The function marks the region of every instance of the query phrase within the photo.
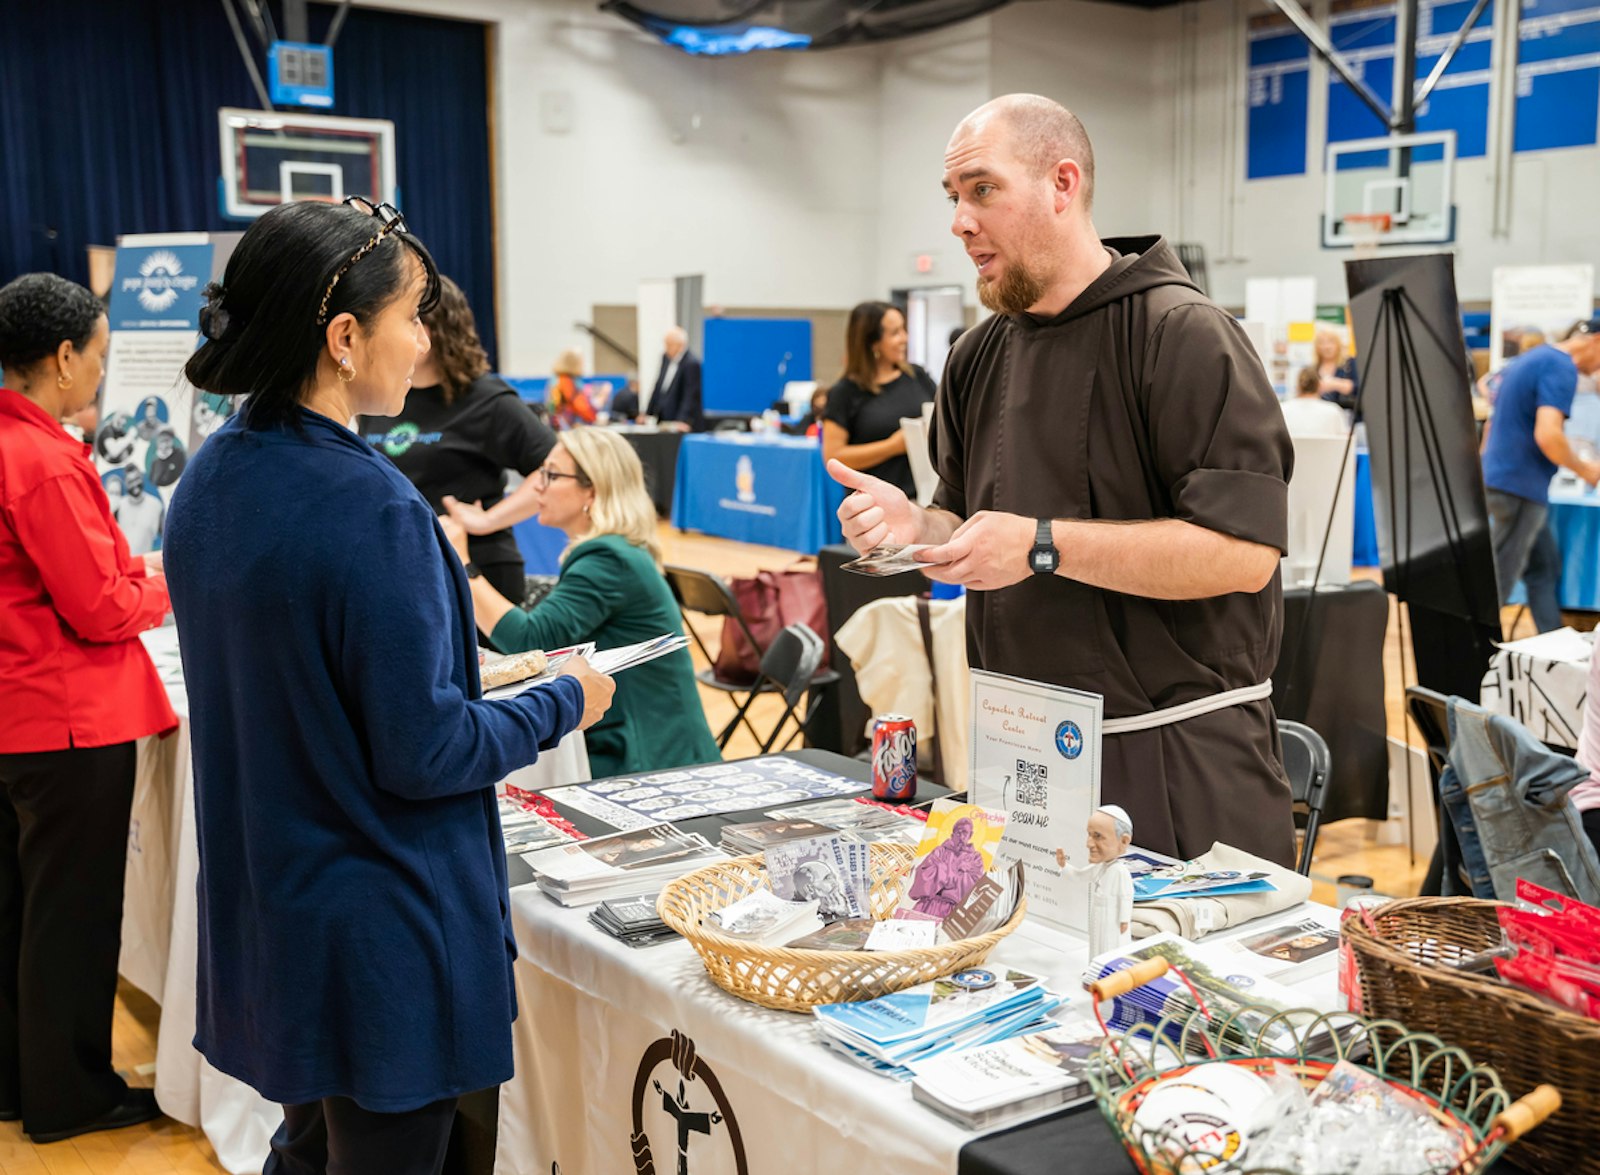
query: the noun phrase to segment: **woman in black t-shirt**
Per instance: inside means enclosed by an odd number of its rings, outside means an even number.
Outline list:
[[[430,351],[417,363],[403,412],[397,417],[360,417],[360,433],[380,452],[389,457],[439,514],[446,513],[446,497],[490,508],[505,495],[507,468],[528,476],[543,465],[557,438],[508,383],[491,374],[470,308],[460,288],[442,275],[440,302],[422,321],[430,340]],[[492,585],[509,599],[520,602],[526,594],[523,558],[509,527],[470,539],[471,561]]]
[[[851,312],[847,329],[845,372],[829,391],[822,421],[822,447],[824,460],[838,459],[845,465],[896,485],[915,501],[917,494],[900,419],[921,416],[923,404],[934,399],[935,385],[924,370],[906,362],[908,335],[903,313],[891,304],[873,301],[857,305]]]

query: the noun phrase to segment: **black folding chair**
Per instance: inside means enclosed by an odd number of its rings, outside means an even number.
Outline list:
[[[1278,720],[1278,727],[1282,744],[1285,769],[1289,779],[1297,815],[1303,815],[1305,820],[1302,842],[1296,868],[1301,875],[1309,875],[1314,849],[1322,818],[1331,771],[1331,756],[1325,740],[1312,728],[1296,721]]]
[[[664,570],[667,581],[684,614],[685,628],[707,665],[695,673],[700,685],[728,694],[737,707],[736,713],[717,736],[719,749],[725,749],[741,722],[760,746],[765,740],[749,719],[749,709],[758,695],[783,691],[788,678],[777,681],[763,673],[753,682],[730,680],[717,676],[714,657],[690,620],[689,612],[712,617],[732,617],[744,637],[764,660],[767,652],[753,634],[726,582],[713,573],[669,564]],[[840,676],[832,670],[817,671],[814,665],[809,688],[818,688],[836,683]],[[807,722],[814,707],[807,705]]]
[[[761,658],[762,679],[781,691],[785,704],[784,712],[761,747],[762,754],[770,753],[791,716],[796,718],[797,727],[780,749],[787,750],[797,737],[804,736],[816,711],[814,689],[816,678],[825,650],[824,641],[809,627],[801,622],[786,626]],[[807,699],[805,713],[797,717],[795,712],[802,699]]]

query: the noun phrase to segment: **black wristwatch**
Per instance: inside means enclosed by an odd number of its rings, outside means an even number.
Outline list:
[[[483,573],[473,562],[467,561],[464,565],[466,575],[469,580],[482,577]]]
[[[1049,575],[1056,573],[1060,563],[1060,555],[1053,542],[1052,523],[1050,519],[1038,519],[1035,542],[1029,553],[1029,567],[1034,574]]]

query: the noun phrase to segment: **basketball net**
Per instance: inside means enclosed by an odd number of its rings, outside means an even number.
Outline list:
[[[1346,215],[1342,220],[1345,237],[1352,243],[1355,258],[1366,258],[1376,256],[1380,246],[1387,237],[1392,225],[1392,213],[1360,213]]]

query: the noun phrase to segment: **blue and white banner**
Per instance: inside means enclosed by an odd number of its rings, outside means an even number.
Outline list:
[[[161,236],[126,236],[118,248],[109,310],[110,330],[199,330],[198,314],[203,302],[201,292],[211,278],[213,247],[206,234],[169,234]]]

